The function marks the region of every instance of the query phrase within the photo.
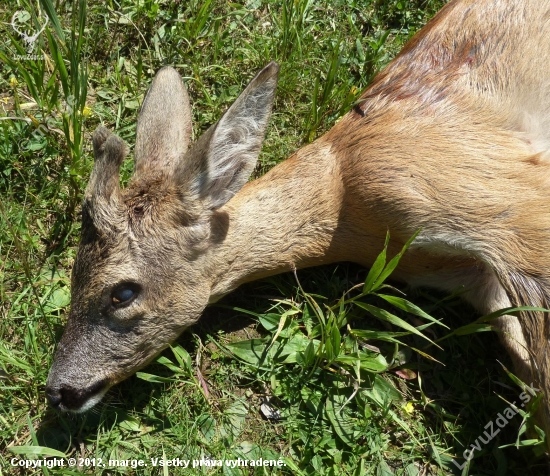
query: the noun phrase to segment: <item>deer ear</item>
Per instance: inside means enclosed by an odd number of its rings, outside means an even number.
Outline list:
[[[135,151],[135,176],[141,176],[153,172],[160,172],[166,175],[171,175],[177,164],[186,152],[190,141],[192,129],[191,108],[186,88],[180,76],[176,70],[170,67],[163,67],[156,75],[146,95],[137,123]]]
[[[255,167],[270,116],[277,83],[279,67],[277,63],[272,62],[259,72],[224,115],[210,130],[206,132],[197,145],[201,152],[201,172],[194,177],[192,188],[198,191],[200,197],[207,200],[210,209],[218,209],[239,191],[249,178]]]

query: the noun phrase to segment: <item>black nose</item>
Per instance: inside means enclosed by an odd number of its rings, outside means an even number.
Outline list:
[[[59,386],[55,385],[46,386],[46,396],[49,403],[52,407],[63,412],[70,411],[78,412],[83,408],[90,399],[105,392],[108,387],[108,380],[104,379],[84,388],[77,388],[64,383]]]
[[[62,396],[60,391],[56,389],[46,388],[46,396],[49,403],[53,408],[58,408],[62,400]]]

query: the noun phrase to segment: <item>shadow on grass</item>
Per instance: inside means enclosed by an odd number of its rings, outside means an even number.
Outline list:
[[[546,461],[535,458],[531,449],[498,448],[515,442],[521,420],[519,414],[489,440],[484,434],[487,425],[495,420],[509,406],[508,402],[518,401],[521,390],[512,383],[499,362],[512,371],[510,360],[494,332],[447,338],[443,343],[444,349],[428,348],[427,352],[442,364],[428,360],[413,352],[404,366],[421,376],[421,389],[418,379],[402,380],[410,399],[415,400],[415,412],[411,417],[410,425],[425,441],[451,457],[456,457],[457,465],[446,465],[451,474],[462,474],[458,467],[464,463],[463,453],[474,445],[478,446],[468,474],[539,476],[549,474]],[[83,415],[63,416],[51,411],[47,413],[37,433],[39,444],[64,451],[71,446],[78,451],[79,445],[95,441],[97,432],[123,422],[130,428],[134,421],[130,412],[138,413],[149,434],[165,431],[173,425],[165,408],[155,409],[150,403],[162,398],[165,386],[148,382],[134,376],[110,390],[103,404]],[[208,308],[199,322],[180,337],[177,342],[193,356],[197,354],[197,341],[209,343],[212,335],[223,335],[233,342],[260,336],[256,319],[231,308],[244,308],[258,313],[267,312],[276,300],[300,299],[293,274],[289,273],[245,285],[215,305]],[[333,303],[348,289],[365,279],[366,270],[351,263],[299,271],[298,276],[304,290],[328,298],[319,302]],[[477,317],[476,313],[456,297],[451,298],[430,290],[406,290],[409,299],[453,329],[469,323]],[[388,330],[378,320],[364,316],[354,320],[353,327]],[[160,364],[152,364],[144,371],[163,377],[173,377],[173,372]],[[373,342],[385,355],[394,351],[384,343]],[[445,329],[432,327],[434,334],[429,338],[440,338],[446,334]],[[423,349],[424,343],[411,338],[406,343]],[[169,349],[163,354],[172,360],[173,355]],[[205,405],[191,400],[190,405]],[[184,390],[180,398],[187,398]]]

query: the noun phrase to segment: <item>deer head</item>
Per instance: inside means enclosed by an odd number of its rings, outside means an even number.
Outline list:
[[[126,189],[121,190],[119,183],[119,168],[127,153],[124,142],[101,126],[92,135],[95,161],[82,206],[82,235],[72,274],[72,303],[67,325],[57,350],[47,383],[46,393],[51,404],[63,411],[83,412],[98,402],[110,386],[124,379],[149,362],[186,328],[196,322],[211,298],[210,259],[211,248],[223,237],[226,220],[220,209],[247,181],[255,166],[271,111],[277,81],[278,65],[272,62],[256,76],[219,121],[208,129],[189,151],[191,135],[191,109],[186,89],[178,73],[168,66],[158,72],[147,94],[137,122],[134,176]]]

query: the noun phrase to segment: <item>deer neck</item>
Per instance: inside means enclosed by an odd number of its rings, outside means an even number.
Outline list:
[[[330,144],[319,140],[274,168],[264,176],[245,185],[241,191],[216,213],[217,229],[207,254],[210,276],[213,276],[210,301],[214,302],[243,283],[296,268],[302,268],[341,260],[337,251],[343,249],[335,243],[339,234],[339,222],[343,193],[343,188],[339,169],[330,149]]]

